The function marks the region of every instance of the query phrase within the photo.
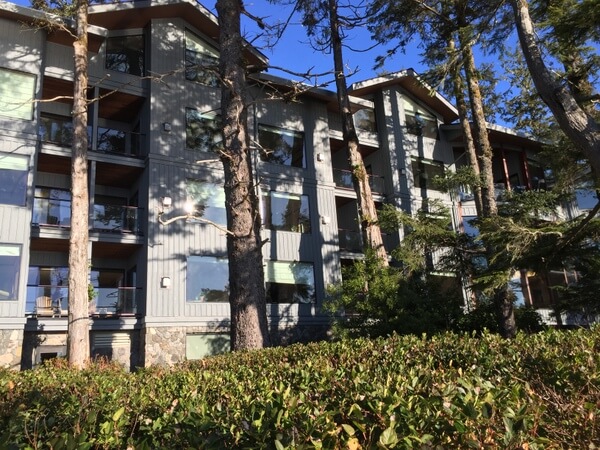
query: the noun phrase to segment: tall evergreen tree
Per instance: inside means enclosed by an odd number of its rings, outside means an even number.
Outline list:
[[[244,44],[240,29],[240,18],[243,8],[241,0],[218,0],[216,4],[220,26],[219,41],[220,46],[221,112],[224,142],[221,157],[225,175],[225,198],[227,213],[227,243],[229,263],[229,298],[231,313],[231,345],[233,350],[260,348],[270,345],[267,320],[262,247],[260,232],[261,226],[258,196],[253,180],[247,121],[247,93],[246,70],[243,55]]]

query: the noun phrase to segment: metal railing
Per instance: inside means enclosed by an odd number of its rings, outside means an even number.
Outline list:
[[[139,208],[130,206],[108,205],[95,204],[93,209],[92,226],[93,230],[140,234]]]

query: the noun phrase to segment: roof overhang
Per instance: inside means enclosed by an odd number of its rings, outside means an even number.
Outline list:
[[[544,143],[536,139],[532,136],[526,133],[520,132],[510,128],[495,124],[487,123],[486,127],[488,132],[489,140],[493,147],[500,147],[504,146],[518,148],[525,148],[535,150],[539,150],[543,147]],[[460,142],[462,146],[462,128],[460,124],[441,125],[441,129],[446,135],[451,142]]]
[[[333,111],[339,111],[339,105],[336,92],[321,87],[309,85],[305,83],[287,79],[262,72],[251,76],[257,85],[262,86],[274,92],[281,92],[281,100],[287,100],[292,101],[296,98],[310,98],[325,103],[328,110]],[[373,108],[373,102],[356,96],[349,96],[351,111],[355,112],[361,109],[368,108]]]
[[[408,69],[397,72],[355,83],[350,86],[350,93],[356,96],[363,97],[389,87],[398,86],[402,88],[434,111],[442,116],[444,123],[451,123],[459,118],[457,109],[444,97],[423,81],[413,69]]]
[[[0,18],[3,18],[25,24],[33,28],[42,28],[46,31],[48,41],[58,43],[64,45],[72,45],[74,39],[73,34],[67,30],[75,30],[75,21],[69,18],[64,18],[57,15],[26,7],[0,0]],[[92,24],[88,26],[88,47],[91,52],[97,53],[102,43],[107,35],[107,30],[101,27]]]
[[[89,22],[95,25],[109,29],[144,28],[152,19],[169,18],[181,18],[213,40],[218,44],[219,34],[218,18],[198,2],[194,0],[143,0],[137,1],[121,2],[89,5]],[[268,58],[246,42],[246,52],[245,56],[249,66],[255,66],[260,69],[264,68],[268,63]]]

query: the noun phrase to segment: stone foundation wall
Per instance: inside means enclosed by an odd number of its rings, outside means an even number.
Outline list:
[[[23,329],[15,330],[8,330],[4,329],[0,331],[0,367],[15,370],[19,370],[21,367],[24,333]]]

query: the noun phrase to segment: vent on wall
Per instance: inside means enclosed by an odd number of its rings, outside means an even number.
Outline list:
[[[92,344],[95,349],[103,348],[128,347],[131,345],[131,341],[129,333],[123,332],[98,332],[93,334],[93,340]]]

